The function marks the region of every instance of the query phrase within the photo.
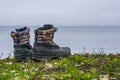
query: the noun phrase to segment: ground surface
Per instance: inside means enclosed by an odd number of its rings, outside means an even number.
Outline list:
[[[62,58],[54,60],[49,61],[35,62],[15,62],[14,59],[12,59],[0,60],[0,80],[120,80],[120,56],[119,54],[113,55],[115,54],[104,55],[106,54],[91,54],[85,53],[87,54],[76,54],[71,56],[67,58]]]

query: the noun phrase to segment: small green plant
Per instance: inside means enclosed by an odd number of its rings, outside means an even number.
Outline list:
[[[120,78],[120,55],[114,54],[108,54],[110,55],[102,54],[92,54],[86,53],[88,54],[79,54],[71,55],[70,57],[66,58],[61,58],[59,59],[42,62],[15,62],[14,59],[0,60],[0,80],[32,80],[39,79],[37,80],[55,79],[60,80],[58,79],[65,80],[70,80],[68,79],[75,80],[90,80],[94,79],[98,80],[99,76],[105,74],[105,75],[109,75],[109,78],[115,78],[119,80]]]

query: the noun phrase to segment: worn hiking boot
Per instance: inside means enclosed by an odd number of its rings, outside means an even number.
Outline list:
[[[44,25],[44,26],[39,28],[34,31],[35,35],[35,39],[34,46],[32,52],[33,50],[32,59],[37,60],[39,60],[46,57],[47,59],[56,58],[69,56],[71,54],[70,49],[71,48],[65,47],[60,47],[53,41],[54,35],[55,32],[59,30],[58,29],[54,27],[52,26],[54,25],[48,24]]]
[[[31,59],[31,50],[32,48],[30,44],[30,29],[26,27],[21,28],[17,29],[16,29],[15,33],[13,30],[11,33],[11,37],[13,38],[14,46],[14,57],[16,61],[26,61],[27,59]]]

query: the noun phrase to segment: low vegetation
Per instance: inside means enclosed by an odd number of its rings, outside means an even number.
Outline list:
[[[102,79],[111,80],[120,80],[120,54],[108,54],[110,55],[104,54],[92,54],[87,53],[83,54],[75,54],[66,58],[62,58],[48,61],[47,60],[39,62],[30,61],[26,62],[15,62],[14,59],[9,58],[4,60],[0,60],[0,80],[104,80]]]

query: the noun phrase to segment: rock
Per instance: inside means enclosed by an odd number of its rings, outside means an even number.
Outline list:
[[[117,78],[113,77],[111,77],[110,80],[117,80]]]
[[[14,70],[10,71],[10,73],[15,73],[16,71],[17,70]]]
[[[6,62],[7,65],[12,65],[14,63],[10,62]]]
[[[48,69],[53,68],[53,65],[50,63],[45,63],[44,67],[46,68],[44,69]]]
[[[100,75],[99,78],[101,80],[109,80],[109,75]]]
[[[16,77],[11,78],[11,80],[19,80],[19,76],[14,76]]]
[[[56,80],[55,77],[54,77],[47,75],[43,75],[42,80]]]

